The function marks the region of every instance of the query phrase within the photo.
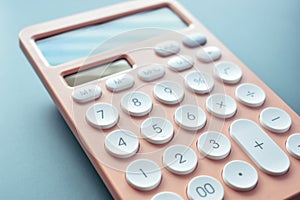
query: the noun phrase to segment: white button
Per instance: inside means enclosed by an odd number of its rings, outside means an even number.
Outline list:
[[[222,200],[224,197],[224,189],[220,182],[214,178],[213,178],[209,176],[197,176],[190,181],[187,188],[187,195],[189,199],[190,200]]]
[[[183,198],[177,194],[172,192],[161,192],[159,193],[154,196],[153,196],[151,200],[183,200]]]
[[[79,103],[84,103],[97,99],[101,96],[102,92],[100,87],[96,85],[89,85],[85,86],[79,87],[74,88],[73,93],[72,91],[72,96],[75,101]]]
[[[189,73],[185,76],[185,85],[190,89],[195,92],[199,94],[203,94],[211,92],[214,86],[214,81],[212,77],[208,74],[204,72],[198,72],[194,71]]]
[[[148,82],[158,79],[164,76],[165,72],[165,69],[163,65],[159,64],[152,64],[141,68],[138,72],[138,77],[142,80]]]
[[[135,92],[131,92],[122,97],[121,102],[121,106],[124,111],[129,114],[133,116],[143,116],[149,113],[152,109],[152,100],[149,95],[146,94],[142,92],[137,91]]]
[[[240,80],[242,76],[242,72],[240,68],[240,67],[233,63],[229,62],[220,62],[215,65],[214,71],[215,75],[221,79],[224,83],[230,84],[234,84],[240,81]]]
[[[175,104],[179,103],[183,100],[184,96],[184,91],[181,85],[178,84],[174,82],[166,81],[165,82],[157,83],[154,88],[154,95],[156,99],[163,103],[168,104]]]
[[[206,107],[209,112],[213,115],[220,118],[229,118],[233,116],[236,113],[237,107],[236,103],[233,98],[227,95],[223,94],[214,94],[210,96],[209,96],[206,101]]]
[[[218,47],[210,46],[209,47],[205,47],[201,49],[198,51],[197,51],[196,55],[199,60],[206,63],[209,62],[210,62],[218,60],[221,56],[221,51]]]
[[[267,129],[273,132],[278,133],[284,133],[290,129],[292,122],[291,118],[288,113],[281,109],[273,107],[268,107],[263,110],[260,115],[260,121],[263,126]]]
[[[244,84],[242,84],[237,87],[235,93],[236,98],[243,104],[250,107],[258,107],[262,105],[265,101],[266,97],[265,92],[258,86],[254,84],[246,83]]]
[[[230,187],[238,191],[249,191],[253,189],[256,185],[258,181],[258,174],[255,168],[248,163],[244,161],[239,160],[235,160],[226,164],[223,170],[222,175],[224,182]]]
[[[187,130],[194,131],[198,130],[204,127],[206,123],[206,115],[205,113],[200,107],[192,105],[183,105],[176,109],[174,118],[177,125]]]
[[[158,117],[151,117],[153,118],[149,118],[144,121],[141,126],[141,133],[144,138],[148,141],[155,144],[162,144],[166,143],[172,139],[174,130],[173,127],[172,123],[166,119]]]
[[[190,148],[186,146],[182,145],[174,145],[169,147],[164,151],[163,158],[163,163],[166,168],[170,171],[176,174],[183,175],[188,174],[194,171],[197,165],[197,156],[195,152]]]
[[[106,86],[110,91],[115,92],[123,91],[124,90],[130,88],[134,85],[134,81],[133,77],[127,74],[122,74],[122,75],[111,78],[106,81]]]
[[[194,64],[193,58],[191,56],[183,55],[184,56],[180,55],[182,56],[176,56],[170,59],[169,58],[168,64],[169,68],[173,70],[174,71],[182,71],[188,69],[190,69]]]
[[[286,144],[286,148],[289,153],[293,156],[298,159],[300,159],[300,133],[297,133],[290,135],[287,140]]]
[[[201,154],[209,158],[214,160],[218,160],[226,158],[229,155],[231,147],[231,144],[228,138],[223,134],[217,132],[213,132],[209,131],[211,132],[206,132],[200,135],[197,144],[198,149]]]
[[[133,187],[139,190],[146,191],[147,191],[151,190],[157,187],[160,183],[161,182],[162,174],[160,167],[154,162],[150,160],[144,159],[140,159],[134,161],[129,164],[126,170],[126,179],[129,184]]]
[[[197,47],[201,45],[204,45],[206,42],[207,41],[205,35],[204,35],[200,33],[190,33],[192,34],[185,35],[183,39],[183,44],[188,47],[193,48]]]
[[[272,175],[283,175],[288,171],[290,164],[289,158],[287,156],[282,150],[255,122],[248,120],[244,119],[240,119],[233,122],[230,127],[230,135],[235,141],[244,151],[252,160],[258,167],[266,173]]]
[[[103,129],[107,129],[112,127],[118,122],[119,118],[118,110],[112,105],[111,104],[103,103],[98,103],[89,107],[86,113],[86,119],[88,123],[92,126],[96,128]]]
[[[169,56],[175,54],[177,54],[180,50],[180,44],[178,42],[170,40],[171,41],[166,41],[158,44],[154,47],[154,51],[159,55],[163,57]]]
[[[133,156],[137,151],[139,147],[139,140],[137,136],[133,133],[127,130],[115,130],[107,135],[105,141],[105,147],[108,152],[113,156],[117,157],[118,158],[127,158]]]

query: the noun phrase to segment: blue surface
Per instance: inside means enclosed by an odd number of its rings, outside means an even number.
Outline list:
[[[0,0],[1,39],[0,46],[1,65],[0,70],[0,89],[1,93],[0,116],[0,199],[111,199],[111,197],[71,132],[63,120],[49,96],[19,48],[18,43],[18,32],[24,27],[41,22],[120,2],[116,0],[103,0],[99,1],[89,0],[62,0],[42,1],[32,0],[20,1]],[[232,0],[224,1],[212,0],[208,1],[200,0],[192,0],[186,1],[180,0],[182,4],[208,28],[278,94],[300,115],[300,81],[299,77],[300,71],[299,57],[300,49],[300,16],[299,12],[300,0],[284,0],[248,1]]]

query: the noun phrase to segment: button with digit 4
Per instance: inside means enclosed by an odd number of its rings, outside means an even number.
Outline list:
[[[122,97],[121,102],[121,106],[124,111],[129,114],[133,116],[143,116],[149,113],[152,109],[152,100],[149,95],[139,91],[134,91],[136,92],[131,92]]]
[[[184,91],[181,85],[177,83],[169,81],[165,81],[163,82],[157,83],[154,88],[154,95],[157,100],[163,103],[168,104],[175,104],[179,103],[183,100],[184,96]]]
[[[139,140],[137,136],[133,133],[131,131],[125,130],[115,130],[107,135],[105,139],[105,147],[108,152],[113,156],[119,158],[127,158],[133,156],[137,151],[139,147]]]
[[[286,144],[286,148],[289,153],[294,157],[298,159],[300,159],[300,133],[297,133],[290,135],[287,140]]]
[[[126,171],[126,179],[129,184],[133,187],[139,190],[146,191],[147,191],[151,190],[157,187],[160,183],[161,182],[162,174],[160,167],[154,162],[150,160],[144,159],[140,159],[132,162],[127,166]]]
[[[176,174],[183,175],[188,174],[194,171],[197,166],[197,161],[198,159],[196,154],[192,149],[187,146],[181,145],[174,145],[169,147],[164,151],[163,158],[163,163],[166,168],[170,171]]]
[[[266,97],[265,92],[258,86],[254,84],[246,83],[239,85],[236,89],[235,94],[236,98],[243,104],[250,107],[258,107],[262,105],[265,101]]]
[[[193,72],[188,73],[185,77],[185,85],[191,90],[196,93],[201,94],[209,93],[213,88],[214,86],[214,81],[212,77],[208,74],[204,72],[193,71],[195,72]]]
[[[224,197],[224,189],[220,182],[214,178],[209,176],[197,176],[192,179],[189,183],[187,189],[187,195],[189,199],[190,200],[222,200]]]
[[[231,144],[228,138],[223,134],[216,132],[209,131],[202,134],[199,137],[197,144],[198,149],[201,154],[209,158],[214,160],[218,160],[223,159],[229,155],[231,147]]]
[[[215,65],[214,70],[215,75],[219,78],[225,83],[230,84],[234,84],[239,82],[242,77],[242,71],[240,68],[240,67],[233,63],[229,62],[220,62]]]

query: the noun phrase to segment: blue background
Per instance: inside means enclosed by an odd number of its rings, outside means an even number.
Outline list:
[[[0,102],[0,199],[110,199],[111,197],[94,169],[64,121],[41,83],[19,48],[18,43],[18,32],[24,27],[41,22],[101,7],[119,2],[118,0],[56,0],[46,1],[28,0],[24,1],[0,0],[0,19],[1,25],[0,38]],[[248,1],[232,0],[223,1],[215,0],[191,0],[187,1],[181,0],[180,2],[246,64],[280,96],[300,115],[300,66],[299,62],[300,44],[300,16],[299,12],[300,0],[282,0]]]

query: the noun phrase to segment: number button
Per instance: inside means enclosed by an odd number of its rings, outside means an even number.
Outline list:
[[[194,62],[191,56],[190,56],[184,55],[186,56],[176,56],[172,58],[168,61],[168,64],[169,68],[175,71],[182,71],[188,69],[190,69],[194,64]]]
[[[117,130],[110,133],[106,136],[105,143],[105,147],[108,152],[113,156],[119,158],[127,158],[133,156],[137,151],[139,147],[139,141],[137,136],[133,133],[127,130]]]
[[[191,72],[185,76],[185,85],[191,90],[196,93],[201,94],[209,93],[213,88],[214,86],[214,81],[212,77],[208,74],[204,72]]]
[[[197,58],[201,61],[206,63],[211,62],[218,60],[221,56],[221,51],[218,47],[210,46],[209,47],[205,47],[199,50],[196,54]]]
[[[163,144],[168,142],[172,139],[174,130],[171,122],[163,118],[157,117],[151,117],[153,118],[149,118],[144,121],[141,126],[141,133],[144,138],[148,141],[154,144]]]
[[[214,178],[213,178],[209,176],[197,176],[190,181],[187,188],[187,195],[189,199],[190,200],[219,200],[223,199],[224,195],[224,190],[220,182]]]
[[[237,107],[236,103],[233,98],[227,95],[223,94],[214,94],[210,96],[209,96],[206,101],[206,107],[209,112],[213,115],[220,118],[229,118],[236,114]]]
[[[224,83],[230,84],[234,84],[238,82],[239,82],[242,77],[242,71],[240,68],[240,67],[233,63],[229,62],[221,62],[217,64],[216,63],[214,70],[215,75],[221,79]]]
[[[229,155],[231,147],[231,144],[228,138],[223,134],[216,132],[206,132],[202,134],[199,137],[197,144],[198,149],[201,154],[209,158],[214,160],[218,160],[226,158]]]
[[[181,85],[178,84],[174,82],[168,81],[164,81],[166,82],[157,83],[154,88],[154,95],[157,100],[163,103],[167,104],[171,104],[171,105],[179,103],[183,100],[184,96],[184,91]]]
[[[238,86],[235,92],[235,95],[238,100],[243,104],[250,107],[258,107],[262,105],[265,101],[266,97],[265,92],[261,88],[254,84],[245,83]]]
[[[118,110],[112,105],[111,104],[103,103],[97,103],[88,108],[87,112],[86,113],[86,119],[88,123],[92,126],[96,128],[103,129],[107,129],[112,127],[118,122],[119,118]]]
[[[136,91],[138,92],[131,92],[122,97],[121,102],[121,106],[124,111],[129,114],[133,116],[143,116],[149,113],[152,109],[152,101],[149,95],[146,94],[142,92]]]
[[[286,144],[286,148],[289,153],[293,156],[298,159],[300,159],[300,133],[295,133],[297,134],[293,134],[288,137]]]
[[[157,194],[154,197],[153,196],[151,200],[183,200],[183,198],[177,194],[172,192],[161,192]]]
[[[75,101],[79,103],[84,103],[97,99],[101,96],[102,92],[100,87],[96,85],[86,85],[88,86],[76,87],[72,93],[72,96]]]
[[[147,191],[151,190],[155,188],[159,185],[161,181],[162,173],[160,167],[154,162],[150,160],[144,159],[140,159],[132,162],[127,166],[126,173],[126,179],[129,185],[130,185],[134,188],[139,189],[137,190]]]
[[[268,107],[263,110],[260,115],[260,121],[263,126],[267,129],[273,132],[278,133],[284,133],[290,129],[292,122],[291,118],[288,113],[281,109],[273,107]]]
[[[194,131],[198,130],[204,127],[206,123],[206,115],[205,113],[200,107],[192,105],[183,105],[176,109],[175,114],[175,121],[177,125],[187,130]]]
[[[194,171],[197,166],[197,161],[198,159],[196,154],[192,149],[187,146],[181,145],[174,145],[169,147],[164,151],[163,158],[163,163],[166,168],[170,171],[176,174],[183,175],[188,174]]]
[[[178,42],[170,40],[171,41],[166,41],[158,44],[154,47],[154,51],[160,56],[164,57],[169,56],[175,54],[177,54],[180,50],[180,46]]]

